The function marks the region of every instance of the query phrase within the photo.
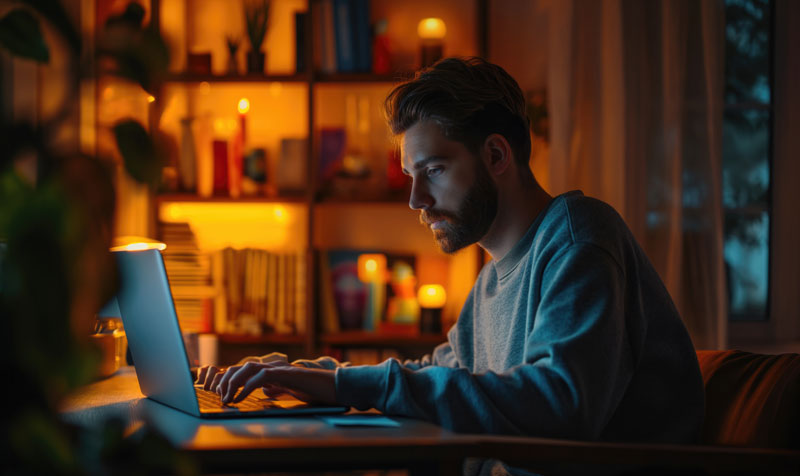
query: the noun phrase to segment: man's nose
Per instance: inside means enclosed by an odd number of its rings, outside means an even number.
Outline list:
[[[418,181],[412,179],[412,186],[409,201],[409,207],[414,210],[427,209],[433,207],[433,199],[425,186]]]

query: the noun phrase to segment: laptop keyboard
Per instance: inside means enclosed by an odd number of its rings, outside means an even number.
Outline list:
[[[281,407],[278,404],[265,398],[260,398],[252,393],[248,395],[245,399],[240,402],[229,404],[222,404],[220,396],[216,393],[211,391],[205,390],[201,387],[195,387],[196,392],[199,405],[201,411],[210,411],[217,412],[227,409],[231,410],[236,409],[240,411],[255,411],[275,407]]]

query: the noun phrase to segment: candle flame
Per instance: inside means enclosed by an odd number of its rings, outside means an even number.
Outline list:
[[[249,111],[250,107],[249,99],[245,98],[241,98],[238,103],[238,112],[241,114],[245,114]]]

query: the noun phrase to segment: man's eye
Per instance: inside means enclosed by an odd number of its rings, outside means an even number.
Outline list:
[[[442,172],[442,168],[440,167],[431,167],[426,170],[426,173],[429,177],[438,175]]]

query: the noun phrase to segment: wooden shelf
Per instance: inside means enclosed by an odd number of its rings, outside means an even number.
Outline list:
[[[277,344],[286,345],[301,345],[305,344],[305,336],[296,334],[267,334],[258,336],[239,334],[219,334],[218,339],[221,344],[268,344],[273,345]]]
[[[233,101],[228,95],[244,87],[254,97],[275,92],[270,87],[283,82],[286,96],[277,104],[281,109],[262,110],[272,120],[279,120],[282,108],[295,115],[287,126],[274,129],[277,136],[304,137],[307,147],[305,163],[308,181],[304,192],[275,196],[221,196],[201,197],[193,193],[152,193],[147,203],[151,208],[148,233],[158,237],[172,221],[191,221],[189,213],[210,213],[193,225],[195,235],[206,234],[201,244],[206,251],[229,246],[228,240],[211,232],[234,233],[233,228],[250,224],[234,215],[247,216],[251,208],[270,208],[282,205],[293,217],[285,227],[286,234],[307,258],[305,281],[305,335],[268,334],[259,336],[224,334],[218,335],[221,361],[231,361],[275,347],[295,358],[313,358],[326,347],[349,348],[394,348],[402,354],[412,355],[447,341],[444,334],[434,335],[384,329],[380,332],[352,331],[324,334],[316,324],[321,305],[317,298],[321,293],[323,268],[318,261],[320,252],[334,247],[346,249],[404,250],[410,253],[429,252],[432,246],[429,232],[415,224],[414,213],[408,210],[409,186],[400,191],[370,188],[372,195],[368,197],[366,187],[333,187],[317,176],[321,143],[319,131],[323,124],[336,124],[335,117],[327,108],[347,108],[345,94],[364,90],[363,96],[371,101],[397,84],[415,77],[414,65],[394,66],[400,70],[385,74],[323,72],[314,59],[317,55],[311,12],[320,13],[320,1],[308,0],[305,34],[305,71],[297,73],[289,62],[264,74],[200,74],[184,71],[168,73],[153,96],[160,98],[172,95],[180,98],[178,102],[156,101],[148,109],[148,122],[153,130],[169,120],[167,130],[181,130],[177,121],[184,116],[193,116],[211,106],[212,117],[226,118],[229,113],[216,111],[214,101]],[[186,10],[182,26],[169,34],[183,35],[177,55],[184,55],[199,44],[190,37],[191,28],[206,21],[216,22],[219,10],[190,8],[191,0],[179,0]],[[287,245],[268,230],[253,226],[252,239],[240,239],[235,243],[278,250]],[[477,0],[478,31],[473,36],[480,41],[479,54],[485,57],[485,0]],[[384,163],[388,149],[375,145],[371,160],[378,164]],[[294,27],[294,12],[286,11],[276,21],[284,22],[284,26]],[[225,229],[213,222],[218,217],[236,224]],[[207,35],[223,36],[224,30],[215,26]],[[161,32],[160,16],[154,14],[153,24]],[[261,136],[260,144],[265,141],[274,149],[273,139]],[[360,196],[348,196],[343,190],[362,192]],[[203,131],[205,147],[211,137],[208,131]],[[460,4],[455,7],[444,6],[445,11],[465,8]],[[271,150],[273,163],[279,157],[278,150]],[[207,99],[203,93],[210,84],[212,93]],[[355,227],[364,227],[365,233],[354,233]],[[272,223],[271,217],[258,217],[266,223]],[[399,11],[405,7],[399,4],[390,11]],[[179,135],[174,138],[179,148],[181,139]],[[330,196],[336,190],[344,196]],[[462,17],[453,10],[453,19]],[[474,28],[465,23],[467,33]],[[391,229],[395,233],[386,233],[382,228]],[[236,13],[223,11],[224,17]]]
[[[310,78],[309,74],[252,74],[234,75],[230,74],[222,75],[206,74],[184,73],[174,73],[167,76],[166,82],[171,83],[198,83],[202,82],[215,83],[241,83],[254,82],[258,83],[271,82],[286,82],[305,83],[309,82]]]
[[[302,203],[307,201],[306,195],[292,195],[271,197],[263,196],[241,196],[236,198],[228,196],[217,196],[203,197],[189,193],[171,193],[156,195],[156,199],[159,204],[166,202],[195,202],[218,203]]]
[[[408,205],[408,197],[365,197],[351,198],[329,197],[325,197],[316,199],[316,203],[321,204],[363,205],[385,205],[389,204],[394,205]]]
[[[430,347],[431,349],[435,346],[446,341],[446,336],[442,334],[420,334],[414,335],[392,334],[385,334],[374,332],[356,330],[354,331],[346,331],[330,334],[324,334],[320,336],[320,342],[324,344],[336,346],[355,346],[386,347]]]
[[[239,75],[231,74],[224,75],[187,73],[171,73],[164,79],[168,83],[199,83],[203,82],[214,83],[241,83],[254,82],[258,83],[271,82],[283,82],[306,83],[310,82],[327,83],[398,83],[413,77],[413,72],[383,74],[363,73],[315,73],[311,75],[307,73],[283,74],[256,74],[252,73]]]
[[[313,80],[320,83],[399,83],[413,77],[414,72],[404,72],[402,73],[379,74],[367,73],[315,73]]]

